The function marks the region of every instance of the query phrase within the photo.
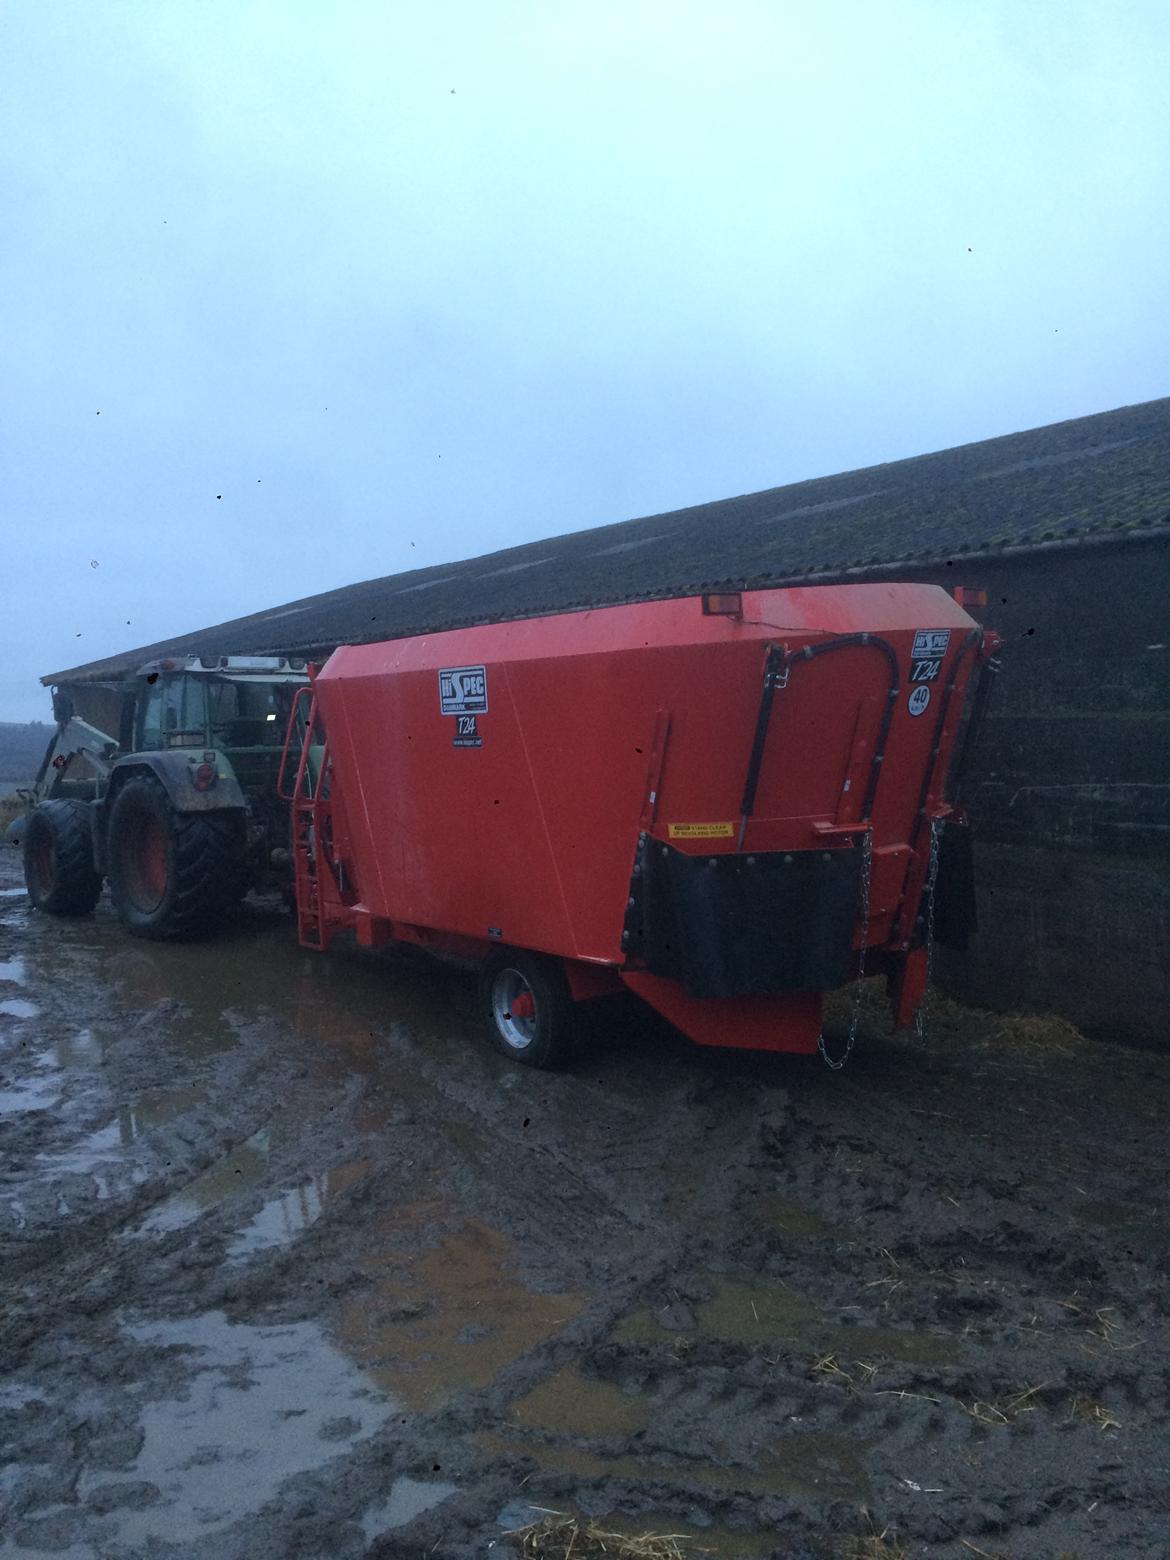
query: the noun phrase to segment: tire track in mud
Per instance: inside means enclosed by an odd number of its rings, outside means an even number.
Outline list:
[[[1012,1556],[1106,1552],[1096,1526],[1107,1507],[1143,1509],[1140,1539],[1131,1533],[1126,1554],[1159,1555],[1170,1520],[1163,1493],[1131,1464],[1131,1450],[1143,1443],[1149,1463],[1166,1467],[1165,1440],[1156,1434],[1167,1408],[1165,1299],[1145,1276],[1113,1271],[1095,1242],[1086,1242],[1067,1209],[1072,1172],[1084,1179],[1073,1123],[1083,1113],[1084,1078],[1098,1072],[1091,1051],[1078,1058],[1064,1089],[1049,1078],[1050,1111],[1021,1139],[1000,1092],[1014,1070],[982,1045],[963,1045],[921,1067],[914,1114],[955,1123],[945,1135],[904,1135],[910,1110],[892,1108],[879,1079],[861,1132],[848,1110],[839,1124],[828,1117],[819,1094],[799,1100],[780,1178],[787,1192],[839,1221],[846,1240],[805,1281],[825,1298],[855,1275],[855,1287],[887,1298],[857,1311],[868,1322],[887,1310],[901,1321],[954,1335],[965,1353],[962,1368],[916,1370],[900,1378],[884,1365],[876,1381],[841,1381],[836,1368],[858,1374],[856,1361],[834,1357],[821,1381],[860,1424],[877,1385],[896,1394],[904,1475],[912,1472],[916,1446],[947,1471],[929,1481],[950,1486],[924,1521],[921,1498],[898,1479],[889,1436],[871,1460],[875,1473],[891,1476],[880,1510],[902,1533],[929,1545],[922,1553],[948,1553],[961,1536]],[[1160,1335],[1155,1369],[1127,1364],[1131,1350],[1145,1349]],[[1140,1133],[1096,1156],[1102,1165],[1142,1147]],[[1120,1055],[1101,1065],[1115,1073],[1145,1074],[1138,1059]],[[765,1244],[756,1246],[757,1261],[785,1270]],[[1080,1489],[1079,1509],[1062,1491]],[[969,1465],[979,1471],[978,1487],[966,1476]]]
[[[1162,1136],[1170,1067],[1111,1047],[1064,1055],[990,1045],[976,1015],[956,1018],[926,1050],[874,1033],[843,1081],[796,1062],[706,1055],[621,1024],[563,1077],[510,1072],[480,1047],[459,980],[357,961],[314,967],[286,1011],[251,993],[224,1059],[191,1062],[210,1087],[207,1103],[178,1117],[193,1141],[181,1174],[131,1190],[110,1223],[62,1220],[59,1253],[25,1269],[30,1345],[54,1402],[14,1409],[28,1511],[61,1510],[39,1536],[94,1532],[138,1495],[92,1482],[130,1483],[146,1416],[218,1376],[215,1360],[158,1340],[197,1336],[201,1317],[221,1312],[232,1337],[319,1325],[386,1393],[408,1387],[412,1401],[364,1438],[349,1441],[198,1547],[198,1559],[425,1554],[482,1560],[510,1501],[585,1506],[699,1534],[729,1527],[742,1555],[836,1553],[850,1536],[891,1525],[914,1558],[969,1556],[960,1540],[1013,1560],[1165,1555],[1170,1338]],[[109,1261],[109,1230],[129,1230],[257,1129],[269,1121],[271,1151],[253,1183]],[[284,1243],[230,1256],[259,1203],[360,1153],[371,1165]],[[133,1100],[182,1067],[184,1010],[175,1003],[113,1046],[109,1087]],[[367,1534],[361,1522],[398,1480],[455,1489],[401,1530]],[[197,956],[197,972],[268,958],[278,938],[245,930],[241,950]],[[106,933],[100,925],[64,961],[91,980],[99,1007]],[[496,1308],[497,1338],[480,1338],[477,1284]],[[160,977],[149,962],[132,987],[154,993]]]

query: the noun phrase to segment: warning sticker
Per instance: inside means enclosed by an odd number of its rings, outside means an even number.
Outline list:
[[[439,673],[441,713],[445,715],[469,715],[486,713],[488,709],[486,669],[483,665],[441,669]]]
[[[911,654],[912,660],[935,660],[944,657],[948,648],[951,631],[942,629],[924,629],[915,632]]]
[[[674,839],[733,838],[735,833],[735,825],[730,822],[718,822],[716,823],[681,823],[668,825],[668,837]]]

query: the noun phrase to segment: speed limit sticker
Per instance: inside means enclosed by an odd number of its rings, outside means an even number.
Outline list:
[[[922,683],[913,688],[909,696],[907,705],[909,712],[912,716],[918,716],[924,713],[930,703],[931,693],[930,687]]]

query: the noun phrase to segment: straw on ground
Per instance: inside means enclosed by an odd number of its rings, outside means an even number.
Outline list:
[[[596,1522],[567,1513],[551,1511],[537,1521],[506,1534],[526,1560],[684,1560],[712,1553],[699,1546],[687,1534],[623,1533],[606,1528]]]

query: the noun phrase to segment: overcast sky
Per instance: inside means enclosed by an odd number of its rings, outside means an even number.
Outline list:
[[[48,718],[39,674],[351,582],[577,529],[904,456],[1170,394],[1170,5],[929,0],[520,3],[8,0],[0,14],[3,363],[1,719]]]

